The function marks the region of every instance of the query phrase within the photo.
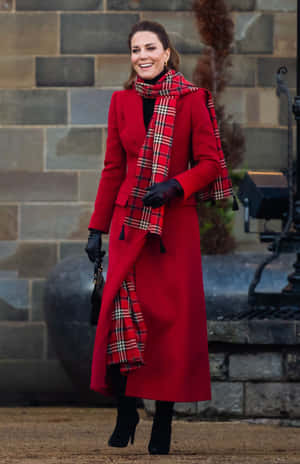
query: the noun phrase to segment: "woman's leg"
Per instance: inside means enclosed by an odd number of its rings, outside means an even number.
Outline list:
[[[118,365],[109,367],[113,387],[117,401],[117,420],[115,428],[108,442],[109,445],[115,447],[127,447],[130,438],[133,445],[136,425],[139,423],[139,416],[137,410],[137,401],[135,397],[131,397],[125,396],[125,393],[127,377],[121,374]]]
[[[150,454],[168,454],[170,449],[171,437],[171,430],[172,420],[173,414],[174,402],[160,401],[156,401],[155,406],[155,413],[152,427],[151,438],[149,443],[148,448]]]

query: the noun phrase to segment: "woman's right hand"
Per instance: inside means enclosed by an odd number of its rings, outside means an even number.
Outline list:
[[[89,229],[89,233],[87,245],[86,244],[85,250],[91,262],[100,261],[101,256],[102,240],[102,232],[96,229]]]

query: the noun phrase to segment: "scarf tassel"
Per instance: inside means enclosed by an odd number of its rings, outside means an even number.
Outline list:
[[[123,223],[121,231],[119,238],[119,240],[125,240],[125,228]]]
[[[235,211],[239,210],[239,207],[236,196],[233,193],[233,199],[232,210]]]

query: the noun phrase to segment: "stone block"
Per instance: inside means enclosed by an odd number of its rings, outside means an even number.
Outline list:
[[[259,89],[259,123],[262,125],[269,125],[278,126],[278,120],[280,101],[276,94],[275,89]],[[249,116],[248,117],[248,122],[251,123]],[[252,120],[255,121],[255,119]]]
[[[255,80],[257,63],[257,59],[252,57],[241,55],[234,55],[231,57],[232,61],[232,67],[230,72],[231,76],[229,83],[230,86],[239,87],[255,87]]]
[[[212,379],[223,380],[227,378],[228,370],[228,363],[226,357],[224,353],[209,353],[209,357],[210,373]]]
[[[287,126],[288,124],[288,101],[285,95],[281,93],[279,100],[279,111],[277,123],[278,123],[283,126]],[[293,100],[296,94],[296,90],[292,89],[290,89],[292,99],[293,97]],[[292,116],[292,122],[293,126],[296,126],[296,122],[294,118],[294,116]],[[286,158],[287,156],[287,148],[286,150]],[[294,149],[295,151],[296,145],[296,144],[295,144]]]
[[[258,58],[258,85],[262,87],[271,87],[275,89],[276,83],[276,74],[279,67],[285,65],[288,69],[288,74],[286,74],[284,78],[290,88],[296,88],[296,60],[293,58],[271,58],[267,57],[265,58]]]
[[[39,323],[19,322],[4,322],[0,324],[0,359],[42,359],[43,355],[44,333],[44,325]]]
[[[260,383],[254,383],[246,382],[245,399],[245,412],[247,416],[266,417],[299,417],[300,413],[300,383],[284,383],[280,382]]]
[[[102,169],[103,161],[103,155],[102,142],[103,132],[101,128],[79,128],[71,127],[69,128],[49,128],[47,131],[47,169],[65,169],[72,170],[85,169],[98,171]]]
[[[43,13],[36,15],[31,15],[24,13],[18,13],[14,14],[6,13],[0,15],[0,56],[49,55],[56,55],[58,51],[57,45],[58,25],[58,16],[54,13]]]
[[[57,58],[51,57],[43,58],[45,57],[36,57],[36,85],[39,86],[53,87],[74,86],[94,86],[94,58],[90,57],[61,57]]]
[[[131,67],[129,55],[106,55],[100,55],[96,57],[95,70],[95,87],[122,87],[123,83],[128,79],[130,72]]]
[[[193,82],[193,76],[199,59],[199,55],[189,54],[182,54],[180,57],[180,70],[183,74],[187,80]]]
[[[297,28],[297,18],[295,14],[291,13],[287,14],[276,14],[274,21],[274,54],[284,57],[293,57],[297,55],[297,36],[296,32]]]
[[[283,0],[285,1],[279,0],[257,0],[257,3],[256,8],[261,10],[278,11],[296,11],[297,7],[297,0]]]
[[[77,255],[81,255],[85,254],[85,250],[84,250],[86,245],[88,233],[88,230],[86,234],[86,239],[85,241],[77,242],[61,242],[60,245],[60,259],[64,259],[71,256]]]
[[[99,170],[95,172],[80,172],[79,184],[79,188],[80,196],[79,194],[80,201],[94,202],[95,200],[99,182],[100,176],[100,172]]]
[[[276,320],[248,320],[249,342],[252,344],[289,345],[296,343],[296,327],[294,321]]]
[[[92,212],[92,207],[88,205],[77,205],[73,204],[67,205],[54,205],[49,204],[45,205],[21,205],[21,230],[20,234],[22,239],[29,240],[36,240],[40,239],[45,240],[58,240],[62,239],[69,240],[85,240],[87,235],[87,230]]]
[[[0,131],[0,144],[1,148],[0,169],[6,171],[10,170],[14,171],[18,170],[35,171],[43,171],[43,133],[41,129],[1,128]]]
[[[171,0],[173,1],[165,0],[107,0],[107,6],[108,10],[141,10],[145,11],[149,10],[153,10],[157,11],[162,10],[170,10],[174,11],[189,10],[189,12],[192,8],[193,0]]]
[[[249,54],[253,53],[258,54],[273,54],[273,15],[262,14],[258,12],[254,12],[252,13],[236,14],[235,21],[235,42],[234,49],[237,53],[244,54]]]
[[[8,11],[12,10],[12,0],[0,0],[0,11]]]
[[[241,11],[250,11],[254,9],[255,7],[255,0],[227,0],[227,2],[226,2],[228,5],[232,10]]]
[[[240,382],[211,382],[212,397],[212,401],[202,401],[197,403],[197,410],[201,417],[239,416],[243,414],[243,384]]]
[[[291,352],[287,353],[285,361],[285,367],[287,378],[287,379],[292,381],[299,380],[300,380],[300,353],[297,351],[293,352]]]
[[[21,278],[43,278],[47,276],[57,261],[57,247],[55,243],[35,243],[13,242],[0,242],[0,271],[14,271],[15,276]]]
[[[43,300],[44,298],[45,280],[33,280],[32,284],[31,307],[31,320],[34,321],[43,321],[45,320],[44,313]]]
[[[249,338],[248,327],[247,321],[221,321],[207,320],[208,340],[210,342],[215,342],[235,344],[244,344],[249,342]]]
[[[277,380],[281,379],[283,374],[282,369],[282,355],[278,353],[260,353],[253,354],[231,354],[229,358],[229,378],[232,380]]]
[[[127,37],[133,24],[139,21],[139,15],[129,14],[125,13],[121,15],[107,13],[99,14],[67,14],[61,14],[61,53],[68,54],[90,54],[113,53],[128,53]]]
[[[0,231],[0,240],[16,240],[18,233],[18,207],[11,205],[0,205],[0,222],[1,226]]]
[[[247,165],[247,169],[268,170],[279,170],[286,167],[287,139],[287,131],[284,129],[260,128],[245,128],[244,132],[246,143],[246,151],[243,163]]]
[[[113,90],[88,89],[76,90],[71,90],[71,120],[72,124],[100,124],[104,125],[107,124],[108,112],[110,102]]]
[[[177,50],[181,53],[197,53],[201,51],[203,46],[200,39],[197,29],[195,16],[192,11],[186,12],[166,12],[148,11],[143,13],[143,19],[152,21],[156,21],[164,25],[169,35],[172,42]]]
[[[175,415],[182,416],[193,416],[197,414],[197,402],[175,402],[174,407],[174,411]]]
[[[33,57],[5,56],[0,58],[0,88],[10,88],[14,89],[21,88],[31,88],[35,85],[34,72],[34,61]]]
[[[226,113],[233,115],[234,119],[241,124],[245,124],[247,121],[247,94],[244,89],[231,87],[227,87],[221,97],[221,104],[225,105]]]
[[[59,361],[55,360],[15,360],[17,361],[10,360],[0,363],[0,392],[15,392],[30,393],[38,391],[39,393],[48,392],[53,392],[55,393],[73,391],[74,388],[71,381],[65,372],[63,367]]]
[[[16,10],[31,11],[48,11],[52,10],[67,11],[69,10],[76,11],[84,10],[82,11],[93,10],[103,10],[103,0],[51,0],[50,2],[47,0],[16,0]]]
[[[32,90],[0,90],[0,124],[5,125],[55,125],[67,123],[67,95],[65,90],[36,89]],[[1,15],[0,16],[1,23]]]
[[[27,280],[16,280],[0,279],[0,321],[23,321],[28,319],[29,293],[29,285]]]
[[[0,195],[1,201],[18,201],[22,202],[43,201],[73,201],[77,200],[77,174],[64,172],[65,173],[45,172],[40,173],[20,171],[15,172],[9,171],[2,171],[0,174]],[[13,189],[10,187],[14,185]]]

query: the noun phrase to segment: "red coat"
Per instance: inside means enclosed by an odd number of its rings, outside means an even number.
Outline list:
[[[203,90],[186,95],[178,100],[169,174],[170,179],[175,177],[184,189],[184,197],[175,199],[166,207],[162,238],[167,253],[160,253],[160,241],[156,236],[146,237],[144,231],[126,228],[125,240],[118,240],[126,211],[127,198],[134,184],[137,156],[147,134],[144,126],[142,99],[134,89],[114,92],[109,109],[107,146],[104,165],[93,212],[89,227],[108,232],[110,227],[108,272],[96,334],[92,364],[91,389],[104,394],[112,394],[106,374],[106,349],[114,298],[129,269],[135,264],[137,294],[141,305],[148,334],[144,358],[146,364],[128,375],[126,395],[150,399],[183,402],[211,400],[205,303],[203,288],[199,228],[194,193],[204,187],[216,178],[220,172],[216,143],[208,111],[205,104],[205,95]],[[199,162],[195,167],[189,169],[189,161],[193,158]]]

